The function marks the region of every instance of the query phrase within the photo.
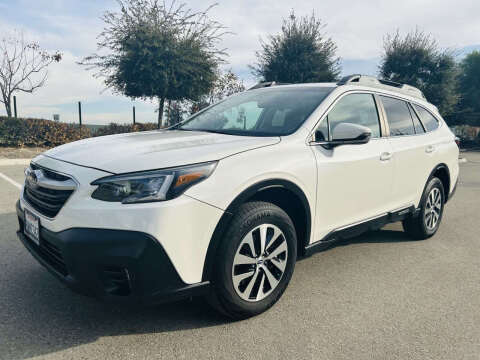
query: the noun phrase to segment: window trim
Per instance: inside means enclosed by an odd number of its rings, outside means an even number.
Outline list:
[[[390,135],[390,130],[386,113],[380,99],[381,106],[384,113],[386,125],[388,132],[387,138],[403,138],[407,137],[427,135],[439,130],[443,126],[443,122],[429,110],[425,106],[418,103],[418,102],[406,99],[399,96],[396,96],[379,92],[377,92],[378,95],[392,98],[404,101],[410,104],[415,111],[417,115],[418,115],[413,105],[416,105],[422,108],[431,114],[435,118],[439,125],[435,130],[427,132],[423,123],[419,115],[418,117],[425,132],[418,134],[417,133],[409,135]]]
[[[425,134],[431,133],[439,129],[442,124],[442,122],[430,111],[426,108],[423,106],[416,103],[412,103],[411,106],[417,116],[423,127],[424,128]],[[434,130],[430,131],[427,130],[425,125],[420,115],[413,105],[415,105],[421,108],[426,111],[437,121],[438,125]]]
[[[323,144],[326,142],[315,142],[315,133],[318,127],[333,107],[340,99],[349,94],[356,93],[365,93],[372,94],[378,100],[377,104],[379,111],[379,117],[382,118],[381,125],[381,137],[377,138],[373,138],[369,141],[388,138],[406,137],[427,135],[439,130],[443,125],[443,121],[418,101],[405,98],[400,95],[387,94],[377,90],[363,89],[365,90],[356,89],[354,90],[348,90],[340,94],[334,99],[323,113],[319,116],[319,120],[314,124],[306,139],[306,144],[314,146]],[[381,100],[377,97],[384,96],[405,101],[408,103],[421,107],[427,111],[438,121],[439,125],[435,130],[419,134],[395,136],[391,136],[388,121]],[[327,100],[327,96],[324,101]]]
[[[387,138],[390,137],[390,129],[385,109],[381,100],[380,97],[383,93],[375,93],[374,96],[376,100],[378,108],[379,108],[381,113],[382,123],[384,130],[385,130],[383,137]]]
[[[330,104],[323,114],[319,118],[308,135],[307,140],[308,145],[314,146],[319,145],[324,145],[331,142],[331,134],[330,123],[328,123],[328,132],[329,140],[327,141],[315,142],[315,134],[320,125],[324,120],[328,118],[328,115],[333,108],[341,99],[349,95],[356,94],[365,94],[372,95],[377,113],[379,127],[380,129],[380,137],[371,138],[371,140],[369,141],[382,139],[386,137],[386,130],[384,120],[379,101],[377,97],[377,92],[372,91],[368,90],[349,90],[338,95]]]
[[[424,125],[419,115],[412,104],[410,103],[408,103],[409,110],[411,114],[414,125],[414,129],[416,134],[417,134],[417,132],[415,125],[415,119],[412,117],[416,116],[423,130],[423,133],[418,133],[419,135],[427,133],[427,130]]]

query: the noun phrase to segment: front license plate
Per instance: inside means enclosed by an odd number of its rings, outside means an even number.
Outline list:
[[[32,241],[38,245],[40,244],[39,235],[39,218],[30,212],[26,209],[25,210],[25,223],[24,232]]]

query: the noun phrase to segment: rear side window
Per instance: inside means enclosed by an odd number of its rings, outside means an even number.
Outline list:
[[[427,110],[420,106],[413,104],[413,105],[415,109],[419,115],[422,122],[427,132],[433,131],[434,130],[438,128],[439,124],[438,120]]]
[[[390,135],[393,136],[411,135],[415,134],[414,126],[408,105],[405,101],[383,96],[380,96],[385,110],[390,130]]]
[[[351,123],[365,126],[371,129],[372,134],[372,138],[380,137],[380,128],[378,115],[373,95],[369,94],[352,94],[346,96],[339,100],[339,101],[329,113],[327,117],[332,132],[339,123]]]
[[[411,115],[413,119],[414,126],[416,134],[426,133],[425,132],[425,131],[420,120],[419,119],[417,115],[413,109],[411,104],[409,104],[409,107]]]

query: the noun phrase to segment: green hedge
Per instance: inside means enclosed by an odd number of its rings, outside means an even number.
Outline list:
[[[48,120],[25,118],[14,118],[0,117],[0,146],[21,147],[26,146],[51,147],[86,138],[91,137],[91,131],[87,128],[76,125],[57,122]]]
[[[148,123],[126,124],[118,124],[112,123],[104,127],[100,128],[95,132],[93,136],[100,136],[116,134],[144,131],[153,130],[157,129],[157,124],[153,123]]]
[[[80,127],[76,124],[70,124],[41,119],[23,118],[14,118],[0,117],[0,146],[7,147],[52,147],[90,137],[141,131],[152,130],[157,128],[156,124],[151,123],[143,124],[129,124],[119,125],[113,123],[104,127],[99,128],[96,132],[92,132],[88,127],[84,126]]]

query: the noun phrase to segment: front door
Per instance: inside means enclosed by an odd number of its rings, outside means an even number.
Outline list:
[[[317,163],[318,176],[315,221],[315,241],[321,240],[331,232],[384,214],[392,209],[391,191],[393,178],[392,150],[387,138],[381,137],[381,127],[375,98],[372,94],[364,93],[355,93],[345,95],[337,101],[326,117],[321,121],[317,130],[324,134],[324,139],[331,139],[331,134],[337,125],[344,122],[353,123],[369,127],[372,133],[372,138],[368,143],[359,145],[343,145],[330,149],[317,145],[312,147]]]

